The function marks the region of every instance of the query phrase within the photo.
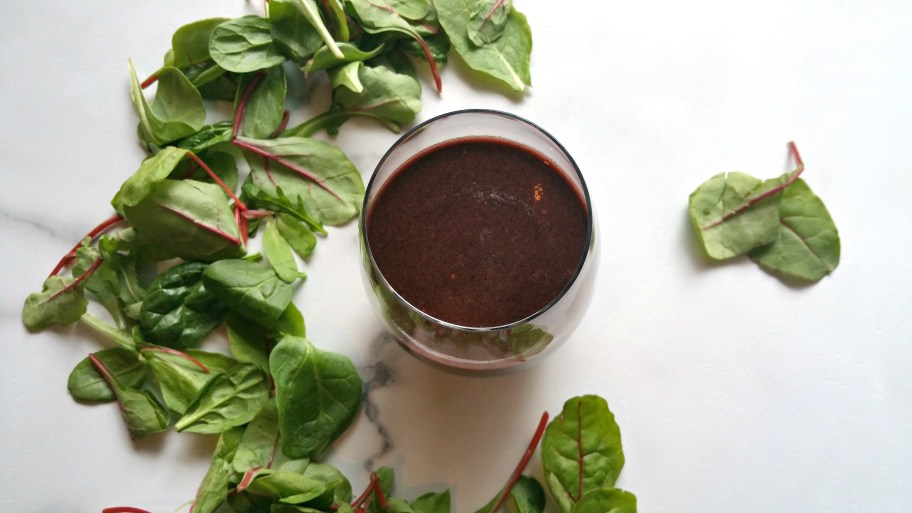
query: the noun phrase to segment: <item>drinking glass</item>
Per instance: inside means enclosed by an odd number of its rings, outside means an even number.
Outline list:
[[[365,282],[377,311],[386,326],[405,349],[423,359],[446,368],[463,371],[490,371],[511,368],[540,358],[568,338],[579,322],[591,299],[598,262],[598,241],[595,218],[588,190],[580,170],[571,156],[555,138],[534,123],[512,114],[499,111],[472,109],[444,114],[422,123],[403,135],[380,160],[367,186],[359,226],[359,234]],[[372,207],[386,184],[411,158],[435,146],[461,139],[477,139],[481,137],[502,139],[550,162],[576,191],[583,204],[586,218],[586,240],[575,273],[562,290],[545,306],[533,314],[505,325],[484,327],[458,325],[429,315],[408,302],[387,281],[375,262],[366,228]]]

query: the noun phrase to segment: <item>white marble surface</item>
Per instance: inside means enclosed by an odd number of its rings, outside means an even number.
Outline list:
[[[295,296],[314,343],[349,354],[370,382],[366,408],[329,457],[349,472],[357,490],[366,485],[367,465],[393,464],[403,497],[451,486],[456,513],[472,512],[497,491],[517,461],[542,411],[556,412],[570,396],[594,392],[607,398],[621,427],[628,462],[618,484],[638,495],[640,512],[817,512],[850,510],[905,513],[912,501],[912,279],[908,265],[912,247],[912,4],[904,0],[872,2],[778,1],[753,3],[716,1],[556,2],[514,0],[534,27],[533,88],[523,99],[507,97],[470,82],[458,64],[445,70],[443,95],[436,95],[426,80],[422,119],[463,107],[508,109],[543,125],[564,143],[585,172],[601,220],[602,255],[595,299],[581,326],[567,343],[535,367],[498,377],[461,377],[441,372],[413,359],[384,337],[360,284],[356,225],[332,229],[306,268],[311,277]],[[95,512],[112,505],[129,504],[159,512],[185,511],[207,466],[213,439],[173,433],[131,444],[114,406],[86,407],[71,401],[64,384],[72,366],[102,343],[80,327],[29,334],[19,321],[22,302],[74,242],[111,211],[108,201],[142,156],[134,140],[136,120],[128,98],[127,58],[149,72],[158,64],[175,28],[198,18],[241,15],[257,7],[239,0],[8,3],[0,47],[0,204],[2,312],[0,512]],[[805,178],[828,205],[842,236],[843,258],[837,271],[813,287],[789,287],[744,260],[717,267],[702,260],[686,217],[687,195],[716,172],[738,170],[769,178],[788,170],[788,140],[796,141],[807,166]],[[395,136],[371,125],[351,125],[337,140],[366,176]],[[530,469],[540,475],[538,456]]]

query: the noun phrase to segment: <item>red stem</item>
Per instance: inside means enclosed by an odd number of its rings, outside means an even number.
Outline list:
[[[175,349],[162,346],[153,345],[143,347],[142,351],[160,352],[183,358],[189,361],[201,369],[204,373],[208,373],[211,371],[205,365],[195,358],[188,354]]]
[[[518,481],[529,462],[537,447],[544,433],[549,417],[548,413],[544,412],[541,418],[538,426],[526,450],[508,481],[506,486],[502,489],[498,497],[489,513],[496,513],[503,504],[513,488]]]
[[[727,213],[717,220],[702,227],[703,231],[720,225],[729,219],[745,211],[755,204],[780,192],[790,185],[800,176],[804,169],[804,165],[796,146],[793,142],[789,142],[789,148],[796,163],[796,167],[791,177],[784,183],[748,200],[742,205],[736,209]]]
[[[387,503],[386,498],[379,480],[379,475],[375,472],[371,472],[371,481],[373,485],[374,490],[377,503],[381,511],[386,511],[387,507]]]
[[[67,253],[58,263],[48,277],[57,275],[63,268],[75,258],[77,250],[82,246],[82,240],[88,237],[93,240],[97,236],[115,224],[121,221],[122,217],[118,213],[107,219],[94,228]]]
[[[246,110],[249,99],[253,92],[265,76],[265,72],[259,72],[252,80],[244,92],[239,102],[233,125],[231,137],[233,139],[237,137],[244,114]]]
[[[247,210],[247,206],[243,203],[227,185],[224,181],[219,178],[209,166],[192,151],[188,151],[189,157],[197,164],[202,167],[205,171],[232,199],[241,210]]]
[[[246,489],[255,477],[257,472],[259,472],[262,468],[261,466],[257,466],[248,470],[245,474],[243,478],[236,488],[236,492],[240,492]]]
[[[287,160],[259,148],[240,139],[236,139],[231,142],[237,146],[268,159],[279,163],[305,178],[312,181],[338,199],[342,199],[338,194],[317,177],[308,171]]]
[[[116,506],[103,509],[101,513],[152,513],[146,510],[134,507],[126,506]]]
[[[436,63],[428,46],[424,40],[420,36],[416,34],[417,40],[422,49],[429,64],[430,68],[438,94],[442,92],[442,81]]]
[[[276,138],[279,134],[285,130],[289,121],[290,114],[288,110],[283,110],[283,116],[279,125],[276,130],[272,133],[270,138]]]
[[[74,281],[64,287],[59,291],[47,299],[43,303],[49,302],[59,297],[69,291],[73,289],[79,284],[90,276],[102,264],[104,260],[102,257],[98,257],[84,273],[74,279]]]
[[[157,74],[153,74],[140,84],[141,89],[145,89],[157,81],[159,77]]]

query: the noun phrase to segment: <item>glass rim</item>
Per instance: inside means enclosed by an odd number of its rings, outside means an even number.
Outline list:
[[[379,160],[373,171],[366,187],[359,218],[359,229],[366,255],[372,269],[376,271],[376,277],[388,291],[395,295],[395,298],[415,313],[441,326],[466,332],[496,332],[512,329],[530,322],[552,309],[569,291],[576,282],[583,270],[593,245],[594,216],[589,190],[578,164],[560,141],[539,125],[521,116],[509,112],[492,109],[468,108],[448,112],[434,116],[409,129],[394,142]],[[579,183],[579,188],[586,210],[586,231],[585,244],[581,251],[579,260],[573,274],[562,289],[545,305],[535,312],[521,319],[506,324],[494,326],[467,326],[440,319],[425,312],[407,300],[389,283],[377,264],[374,258],[366,228],[370,193],[375,188],[379,170],[397,148],[430,125],[440,120],[466,114],[476,114],[501,117],[523,124],[542,135],[551,142],[568,161],[573,170],[567,170],[560,166],[556,166],[564,173],[573,172]],[[517,141],[512,141],[538,154],[541,152]],[[455,137],[447,140],[457,140],[462,137]],[[397,173],[401,166],[391,172]],[[482,137],[489,134],[478,134]]]

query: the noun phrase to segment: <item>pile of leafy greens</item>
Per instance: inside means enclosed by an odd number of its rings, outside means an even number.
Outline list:
[[[374,119],[394,131],[413,121],[420,108],[421,83],[415,66],[427,66],[438,90],[442,87],[438,70],[452,49],[471,68],[516,92],[529,84],[530,29],[523,15],[505,0],[269,0],[265,14],[201,20],[178,28],[161,67],[142,82],[130,62],[131,96],[139,119],[137,135],[148,156],[112,197],[113,215],[93,229],[55,266],[40,291],[27,296],[21,318],[31,331],[81,322],[111,343],[90,354],[71,371],[67,387],[79,402],[117,404],[131,438],[138,439],[170,430],[217,435],[218,444],[191,510],[195,513],[260,512],[449,513],[449,492],[431,493],[409,502],[391,497],[392,471],[384,467],[373,473],[366,491],[353,500],[349,479],[321,458],[358,415],[364,385],[351,359],[320,348],[307,339],[304,317],[291,298],[306,275],[301,269],[328,227],[347,223],[358,215],[365,191],[361,175],[339,147],[311,136],[322,129],[332,134],[353,116]],[[578,397],[546,430],[546,414],[513,476],[482,512],[494,512],[507,503],[523,513],[540,513],[545,506],[542,486],[521,473],[543,437],[545,471],[562,513],[600,508],[621,512],[636,511],[633,495],[611,488],[623,463],[618,429],[603,399]],[[306,80],[323,71],[332,86],[332,105],[325,113],[288,128],[289,73],[301,73]],[[203,343],[219,328],[227,332],[228,351],[203,350]],[[208,122],[216,102],[231,105],[231,119]],[[142,512],[125,505],[104,511]],[[253,236],[260,251],[249,252]]]
[[[708,256],[716,260],[725,260],[746,254],[764,269],[785,279],[809,282],[818,281],[835,269],[840,259],[840,241],[836,227],[826,207],[800,176],[805,167],[794,143],[788,147],[796,164],[795,169],[776,178],[761,180],[745,173],[735,172],[715,175],[696,189],[689,197],[689,214],[697,235]]]

